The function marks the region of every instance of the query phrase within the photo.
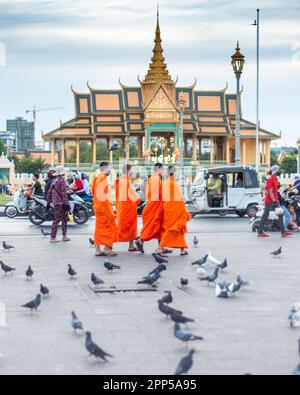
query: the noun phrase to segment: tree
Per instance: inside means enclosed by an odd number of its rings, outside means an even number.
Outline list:
[[[295,174],[297,171],[297,154],[295,153],[288,153],[284,158],[280,164],[282,172],[282,173],[291,174]]]
[[[0,155],[2,153],[6,154],[7,152],[7,150],[2,140],[0,140]]]
[[[278,154],[275,154],[277,153],[271,151],[271,166],[278,165]]]
[[[36,159],[34,159],[31,157],[23,157],[22,159],[16,162],[15,160],[15,164],[16,172],[19,173],[41,173],[45,168],[46,170],[47,166],[45,163],[45,160],[40,157]]]

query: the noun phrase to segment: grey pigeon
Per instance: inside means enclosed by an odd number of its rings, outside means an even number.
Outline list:
[[[242,280],[241,276],[239,274],[237,277],[237,283],[240,283],[241,284],[241,288],[243,288],[247,286],[249,286],[249,281],[246,281]]]
[[[157,253],[153,253],[152,255],[157,263],[159,264],[168,263],[168,260],[164,258],[159,254]]]
[[[234,284],[226,283],[228,282],[224,281],[222,282],[217,284],[216,287],[215,293],[218,298],[228,299],[231,293],[229,289],[230,286]]]
[[[4,274],[11,273],[16,270],[16,269],[5,264],[1,261],[0,260],[1,269],[6,273]]]
[[[188,286],[189,280],[184,278],[181,278],[180,283],[182,287],[182,288],[186,288]]]
[[[182,358],[179,363],[176,370],[175,375],[181,375],[186,373],[190,370],[193,365],[193,355],[195,352],[195,350],[191,350],[187,356]]]
[[[30,265],[29,265],[25,273],[25,274],[27,278],[28,279],[32,280],[32,278],[34,274],[34,273]]]
[[[171,307],[166,304],[163,303],[162,300],[159,299],[158,302],[158,307],[160,311],[168,317],[169,316],[172,314],[182,314],[182,312]]]
[[[207,281],[208,285],[212,283],[215,284],[216,279],[217,281],[219,270],[219,268],[216,268],[213,274],[208,276],[206,276],[202,278],[200,278],[200,281]]]
[[[199,241],[197,237],[195,235],[193,239],[193,244],[195,248],[198,247],[199,243]]]
[[[221,270],[223,270],[228,267],[228,263],[226,258],[222,263],[216,265],[216,267],[217,267]]]
[[[96,344],[92,339],[92,337],[91,332],[86,332],[86,335],[85,346],[91,357],[92,354],[95,358],[100,359],[101,359],[106,362],[107,362],[106,356],[107,357],[113,357],[112,355],[107,353]]]
[[[190,341],[201,340],[203,340],[203,338],[199,336],[196,336],[181,328],[179,324],[179,323],[176,322],[174,326],[174,336],[178,339],[186,343]]]
[[[91,282],[96,286],[94,287],[98,287],[100,284],[104,284],[104,281],[98,277],[93,273],[91,275]]]
[[[9,251],[10,249],[14,249],[15,247],[6,243],[7,242],[3,241],[3,247],[5,251]]]
[[[150,275],[156,272],[161,273],[161,272],[166,270],[167,269],[165,265],[163,264],[161,264],[158,266],[149,273],[148,275]]]
[[[110,263],[107,259],[104,263],[104,266],[108,271],[112,272],[112,271],[117,269],[120,270],[121,268],[120,266]]]
[[[208,254],[198,260],[194,262],[190,263],[193,265],[197,265],[201,267],[202,266],[207,262]]]
[[[21,307],[26,308],[31,310],[31,313],[33,310],[37,310],[41,303],[41,294],[37,294],[36,298],[33,300],[21,306]]]
[[[111,151],[115,151],[121,149],[121,145],[117,142],[113,142],[111,146],[108,151],[111,152]]]
[[[300,325],[300,309],[299,304],[294,304],[294,305],[290,311],[289,310],[288,318],[291,327],[299,327]]]
[[[89,244],[92,246],[96,245],[95,244],[93,239],[91,238],[89,238]]]
[[[154,287],[156,282],[157,282],[160,277],[160,273],[159,272],[155,272],[147,276],[143,279],[137,282],[137,284],[146,284],[150,285]]]
[[[50,233],[45,231],[42,227],[41,229],[41,234],[45,237],[51,236],[50,235]]]
[[[77,276],[77,273],[69,263],[68,266],[68,273],[71,278],[72,279]]]
[[[173,299],[171,291],[167,291],[163,297],[161,299],[162,302],[166,304],[169,304],[173,302]]]
[[[170,316],[173,322],[178,323],[187,324],[189,322],[194,322],[194,319],[191,319],[175,312],[172,312]]]
[[[50,292],[49,288],[45,286],[42,284],[40,284],[40,292],[44,297],[48,297],[50,293]]]
[[[72,318],[71,323],[72,327],[76,333],[78,331],[83,331],[83,325],[81,321],[79,320],[74,311],[71,312]]]
[[[282,247],[279,248],[279,249],[273,252],[271,252],[271,256],[272,255],[275,257],[280,257],[280,256],[282,253]]]

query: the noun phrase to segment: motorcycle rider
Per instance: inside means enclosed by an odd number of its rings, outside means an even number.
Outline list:
[[[72,188],[75,194],[76,193],[78,196],[83,197],[81,196],[86,196],[86,194],[83,181],[81,178],[81,175],[79,171],[75,170],[74,169],[72,173],[73,175],[74,181],[73,188]]]
[[[46,201],[47,199],[49,190],[51,186],[53,179],[54,181],[56,170],[52,169],[53,170],[49,170],[49,173],[48,171],[45,181],[46,179],[46,182],[44,190],[44,194]]]
[[[271,211],[275,209],[280,207],[278,195],[278,178],[281,173],[280,167],[278,165],[274,165],[271,169],[271,174],[266,183],[265,208],[264,213],[261,220],[259,229],[258,233],[258,237],[263,238],[271,236],[264,232],[264,227],[265,223],[269,217]],[[283,221],[283,215],[280,215],[278,220],[277,225],[281,231],[283,237],[289,237],[293,235],[293,233],[286,231]]]

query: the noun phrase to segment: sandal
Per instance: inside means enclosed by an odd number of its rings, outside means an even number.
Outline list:
[[[102,256],[111,257],[116,257],[119,255],[113,251],[109,251],[111,252],[103,252],[104,255]]]
[[[145,253],[143,246],[143,245],[139,239],[135,241],[135,244],[138,251],[143,254]]]
[[[137,252],[140,250],[137,248],[133,248],[135,247],[128,249],[128,252]]]
[[[188,251],[184,251],[186,252],[181,252],[180,256],[188,256],[189,255]]]
[[[174,251],[170,249],[165,248],[167,249],[163,249],[163,253],[168,254],[172,253]]]

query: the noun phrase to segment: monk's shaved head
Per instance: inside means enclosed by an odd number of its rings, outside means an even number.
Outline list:
[[[161,163],[156,163],[154,166],[154,173],[162,173],[163,171],[163,164]]]
[[[102,173],[109,174],[110,172],[110,163],[108,162],[104,162],[106,161],[100,163],[100,170]]]
[[[175,175],[177,170],[176,167],[172,165],[168,167],[168,171],[170,176],[174,175],[174,173]]]
[[[123,174],[125,175],[130,173],[132,168],[132,166],[128,164],[127,164],[123,166]]]

